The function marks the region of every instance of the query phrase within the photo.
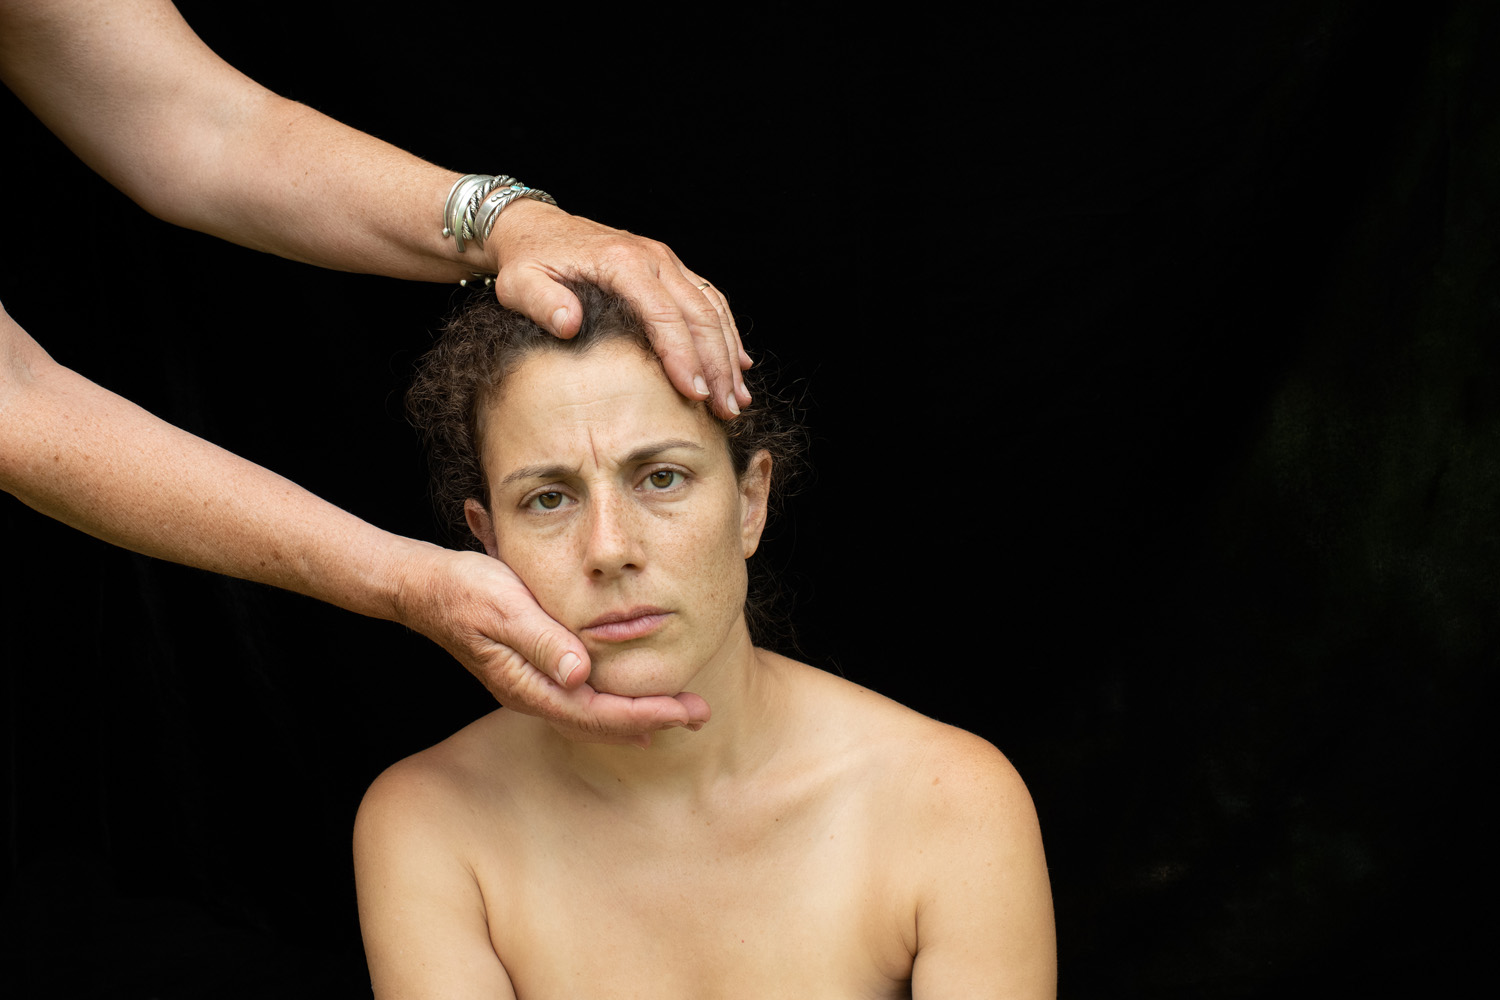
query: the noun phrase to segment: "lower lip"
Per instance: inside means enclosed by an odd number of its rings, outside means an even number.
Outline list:
[[[657,630],[667,619],[667,613],[642,616],[621,621],[586,627],[583,632],[593,638],[606,641],[626,641],[644,637]]]

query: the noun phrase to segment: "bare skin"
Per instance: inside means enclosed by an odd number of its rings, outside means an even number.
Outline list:
[[[775,745],[742,747],[732,766],[679,786],[621,765],[616,775],[581,775],[544,723],[501,710],[386,773],[365,798],[355,840],[362,924],[378,998],[551,997],[1055,997],[1055,966],[1050,895],[1034,809],[1016,771],[990,745],[815,669],[758,650],[755,665],[780,714],[761,732]],[[652,756],[678,736],[658,736]]]
[[[0,77],[79,157],[147,210],[170,222],[281,256],[329,267],[419,280],[454,281],[476,272],[497,272],[496,294],[561,337],[573,336],[581,320],[580,306],[558,277],[585,277],[631,298],[647,319],[674,386],[728,416],[748,400],[739,371],[749,365],[724,296],[662,245],[529,200],[508,207],[485,246],[459,254],[438,223],[456,173],[428,163],[264,89],[209,51],[167,0],[0,0]],[[634,700],[600,694],[586,683],[591,667],[586,646],[542,612],[524,586],[502,566],[380,531],[265,470],[187,434],[55,363],[18,322],[0,310],[0,487],[36,509],[112,543],[165,559],[294,590],[362,614],[401,621],[449,650],[505,704],[565,723],[589,738],[642,743],[662,725],[700,725],[709,718],[706,703],[692,695]]]
[[[616,341],[581,355],[539,354],[526,359],[486,415],[483,454],[492,501],[469,504],[470,523],[489,553],[513,565],[548,610],[588,642],[604,688],[635,694],[666,694],[692,686],[715,705],[716,723],[700,733],[663,732],[648,750],[577,743],[543,721],[500,710],[386,772],[369,790],[356,823],[355,856],[362,925],[376,998],[746,997],[1055,997],[1055,946],[1048,880],[1034,807],[1015,769],[990,745],[822,671],[752,647],[742,615],[746,569],[764,524],[770,458],[763,452],[737,475],[720,432],[700,407],[681,399],[639,350]]]

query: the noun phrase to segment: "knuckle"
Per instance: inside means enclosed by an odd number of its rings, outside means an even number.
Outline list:
[[[661,254],[656,248],[660,245],[651,240],[625,233],[620,233],[610,238],[599,250],[601,265],[607,271],[618,272],[636,268],[652,271],[658,270]]]
[[[696,336],[706,339],[715,339],[722,343],[724,325],[719,311],[705,301],[688,304],[684,312],[690,326]]]
[[[653,347],[663,363],[673,363],[694,357],[696,352],[691,335],[679,325],[664,320],[660,321],[648,319],[651,328],[651,336]]]

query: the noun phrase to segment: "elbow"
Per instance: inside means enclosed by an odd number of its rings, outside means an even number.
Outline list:
[[[41,346],[20,327],[0,305],[0,410],[4,409],[12,399],[36,381],[42,370],[48,367],[57,367],[55,363]]]
[[[147,138],[131,145],[144,154],[90,162],[103,177],[149,214],[168,223],[249,245],[266,202],[264,191],[286,160],[285,137],[309,110],[243,78],[241,86],[217,100],[185,103],[146,122]]]

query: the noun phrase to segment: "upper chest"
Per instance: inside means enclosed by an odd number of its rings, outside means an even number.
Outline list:
[[[901,837],[885,825],[892,820],[867,793],[846,790],[785,801],[644,816],[600,808],[578,810],[565,821],[507,818],[505,835],[488,839],[496,849],[476,855],[474,868],[484,899],[492,941],[522,1000],[572,996],[737,997],[795,996],[846,997],[906,996],[915,936],[915,886],[900,853]]]

